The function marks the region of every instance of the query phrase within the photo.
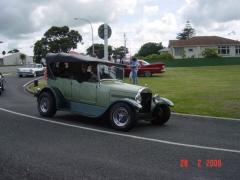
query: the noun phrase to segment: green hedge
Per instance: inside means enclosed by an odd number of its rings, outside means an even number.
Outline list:
[[[164,62],[166,67],[187,67],[204,66],[212,66],[229,65],[240,65],[240,57],[223,57],[221,58],[197,58],[179,59],[169,60],[163,59],[145,60],[146,61],[150,63],[160,62]]]

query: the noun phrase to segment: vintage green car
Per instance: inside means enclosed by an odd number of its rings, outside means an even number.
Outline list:
[[[85,56],[68,54],[69,53],[49,53],[46,55],[47,71],[48,78],[47,81],[48,86],[38,90],[37,95],[38,109],[40,114],[43,116],[48,117],[55,115],[56,111],[59,110],[67,111],[94,118],[107,117],[114,129],[125,131],[133,127],[137,120],[144,120],[149,121],[153,124],[164,124],[169,120],[171,112],[169,106],[173,107],[174,105],[170,100],[160,97],[157,94],[153,96],[151,91],[146,85],[145,87],[124,83],[124,64],[118,64],[108,61]]]

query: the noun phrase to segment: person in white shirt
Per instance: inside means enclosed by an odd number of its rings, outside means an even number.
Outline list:
[[[121,59],[120,55],[117,55],[117,60],[116,58],[115,63],[122,64],[123,64],[123,60]]]

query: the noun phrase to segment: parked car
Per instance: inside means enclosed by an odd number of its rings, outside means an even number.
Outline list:
[[[79,114],[88,117],[96,118],[105,117],[109,120],[114,129],[126,131],[133,127],[137,120],[144,120],[149,121],[153,124],[164,124],[169,120],[171,112],[169,107],[173,107],[175,105],[169,100],[161,97],[157,94],[153,95],[151,89],[146,86],[145,87],[134,85],[124,83],[124,69],[125,65],[102,60],[90,57],[76,55],[65,53],[48,53],[45,58],[46,58],[48,77],[47,82],[47,86],[42,89],[39,89],[35,96],[37,96],[38,108],[39,113],[43,116],[48,117],[54,116],[57,110],[67,111]]]
[[[137,60],[139,64],[138,71],[138,75],[141,76],[139,75],[144,75],[146,77],[150,77],[153,75],[151,74],[160,73],[164,73],[165,71],[165,63],[159,62],[161,63],[149,63],[143,60]],[[125,69],[125,76],[128,76],[129,75],[131,71],[130,64],[130,60],[125,60],[124,63],[124,64],[128,65],[127,66]]]
[[[44,68],[42,64],[33,63],[30,63],[26,64],[24,68],[19,68],[17,69],[17,73],[19,77],[28,76],[33,76],[35,77],[39,75],[43,75],[44,73]]]
[[[4,83],[6,82],[4,78],[4,74],[3,76],[1,72],[0,73],[0,96],[3,90],[4,92]]]

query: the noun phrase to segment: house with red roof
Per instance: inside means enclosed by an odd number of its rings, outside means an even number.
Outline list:
[[[84,54],[75,52],[76,51],[69,51],[69,54],[82,55],[84,56]]]
[[[220,56],[225,57],[240,57],[240,41],[236,40],[233,40],[216,36],[196,36],[186,40],[169,40],[169,47],[170,52],[174,57],[176,59],[182,59],[182,55],[185,51],[186,57],[187,58],[192,58],[190,57],[199,58],[204,58],[201,54],[204,50],[212,48],[214,48],[218,49],[218,52]]]

